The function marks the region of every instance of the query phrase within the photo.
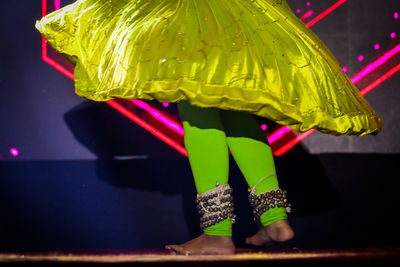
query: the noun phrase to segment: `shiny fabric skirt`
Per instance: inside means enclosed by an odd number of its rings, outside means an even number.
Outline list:
[[[330,50],[293,12],[285,0],[78,0],[36,21],[36,27],[45,37],[50,45],[74,63],[75,91],[77,95],[96,101],[104,101],[116,98],[155,100],[162,102],[175,102],[186,100],[196,106],[245,111],[271,120],[299,132],[303,132],[313,128],[321,132],[333,135],[356,135],[377,134],[382,129],[382,121],[343,70]]]

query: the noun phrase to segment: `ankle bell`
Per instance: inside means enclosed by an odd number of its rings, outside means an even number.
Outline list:
[[[291,204],[288,203],[287,197],[286,190],[278,189],[274,189],[263,192],[255,196],[255,187],[263,180],[267,178],[272,176],[276,176],[276,174],[272,174],[262,178],[252,189],[248,188],[249,194],[249,201],[253,208],[254,221],[259,220],[261,215],[266,211],[272,208],[277,207],[284,207],[287,213],[291,213]]]
[[[201,216],[200,221],[200,227],[203,229],[209,227],[230,217],[232,224],[235,222],[236,215],[234,213],[234,208],[232,192],[233,192],[232,188],[228,184],[221,186],[220,185],[218,180],[215,188],[207,191],[201,194],[197,194],[196,201],[198,211]]]

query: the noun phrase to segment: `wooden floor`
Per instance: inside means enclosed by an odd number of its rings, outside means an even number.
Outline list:
[[[325,249],[315,250],[289,249],[281,250],[265,250],[237,249],[235,254],[229,255],[175,255],[171,252],[167,250],[129,250],[103,251],[99,250],[93,251],[84,251],[80,250],[70,251],[61,251],[26,253],[0,253],[0,264],[41,263],[117,263],[126,263],[140,265],[156,265],[172,263],[175,265],[191,265],[191,266],[208,264],[206,267],[218,265],[221,266],[225,264],[247,266],[270,264],[285,266],[291,265],[296,266],[354,266],[354,264],[361,264],[364,266],[400,266],[400,248],[392,247],[372,247],[370,248],[360,248],[336,250]]]

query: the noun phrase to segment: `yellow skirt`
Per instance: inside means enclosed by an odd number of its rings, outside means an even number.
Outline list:
[[[299,132],[303,132],[313,128],[321,132],[333,135],[356,135],[377,134],[382,129],[382,121],[342,69],[337,60],[327,47],[293,12],[285,0],[78,0],[36,21],[36,27],[52,46],[74,63],[75,91],[77,95],[96,101],[104,101],[116,98],[155,100],[162,102],[176,102],[184,99],[197,106],[245,111],[271,120]]]

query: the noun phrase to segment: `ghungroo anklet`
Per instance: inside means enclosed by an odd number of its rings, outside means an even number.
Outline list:
[[[286,194],[286,190],[278,189],[274,189],[263,192],[255,196],[255,189],[258,184],[263,180],[267,178],[272,176],[276,176],[276,174],[272,174],[262,178],[253,188],[249,189],[249,200],[253,208],[254,221],[257,221],[263,213],[271,208],[276,207],[285,207],[287,213],[291,213],[291,204],[288,203]]]
[[[233,197],[232,194],[233,191],[228,184],[221,186],[217,180],[216,188],[197,195],[196,201],[198,212],[202,215],[200,219],[200,227],[203,229],[213,225],[224,220],[229,217],[231,218],[232,225],[235,221],[236,216],[234,213]]]

